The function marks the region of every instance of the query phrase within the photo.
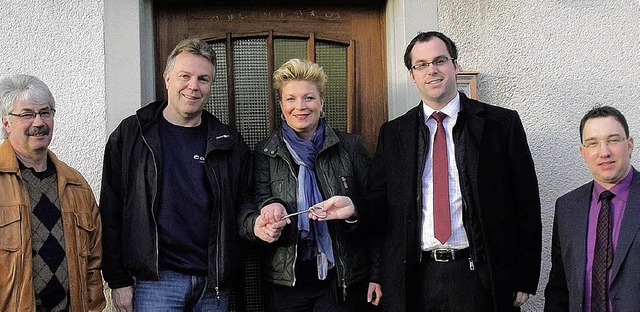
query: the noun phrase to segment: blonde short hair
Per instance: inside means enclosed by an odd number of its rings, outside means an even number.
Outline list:
[[[288,81],[297,81],[302,80],[310,82],[316,85],[320,94],[320,98],[324,100],[324,93],[325,95],[327,77],[322,67],[315,63],[306,60],[296,59],[291,59],[279,67],[273,74],[273,87],[279,99],[281,89],[284,83]]]

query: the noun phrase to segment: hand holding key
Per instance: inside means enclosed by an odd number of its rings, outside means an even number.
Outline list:
[[[354,205],[352,201],[349,197],[345,196],[334,196],[324,201],[316,204],[310,208],[317,207],[321,207],[321,212],[314,208],[309,214],[309,218],[316,220],[324,221],[342,219],[346,219],[352,217],[357,217],[357,213]]]
[[[296,212],[289,214],[286,215],[282,217],[282,220],[298,215],[306,213],[309,214],[313,215],[320,219],[323,219],[327,217],[327,213],[323,211],[322,206],[316,205],[314,205],[305,210]]]
[[[292,222],[288,219],[282,219],[281,216],[287,213],[283,205],[279,203],[271,203],[261,209],[260,213],[257,217],[254,224],[254,235],[266,242],[271,243],[278,240],[285,225]]]
[[[282,230],[286,225],[291,223],[291,217],[296,215],[305,214],[305,212],[310,219],[324,221],[328,220],[345,219],[357,215],[354,204],[349,197],[343,196],[334,196],[326,200],[316,204],[305,210],[288,214],[282,204],[278,203],[273,203],[266,206],[261,209],[261,213],[256,219],[254,226],[254,234],[263,241],[271,243],[279,239]]]

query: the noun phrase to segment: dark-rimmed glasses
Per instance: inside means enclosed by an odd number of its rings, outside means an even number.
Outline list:
[[[322,207],[313,205],[315,206],[312,206],[306,210],[296,212],[283,216],[282,219],[283,220],[290,217],[306,213],[310,213],[319,218],[323,219],[327,217],[327,213],[323,211],[322,212]]]
[[[442,55],[437,57],[432,61],[430,62],[421,62],[416,64],[412,66],[411,67],[412,70],[419,71],[423,70],[429,67],[430,63],[437,67],[445,65],[448,61],[456,59]]]
[[[56,109],[46,109],[36,112],[29,112],[29,111],[16,114],[12,113],[8,113],[8,115],[16,117],[22,120],[34,120],[38,114],[43,120],[48,120],[52,118],[55,114]]]

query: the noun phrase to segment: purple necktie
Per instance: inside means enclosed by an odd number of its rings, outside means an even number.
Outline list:
[[[611,235],[610,200],[616,195],[606,189],[600,194],[599,199],[601,206],[598,216],[596,231],[596,238],[594,250],[594,255],[592,268],[591,309],[592,312],[606,312],[608,307],[608,289],[607,272],[611,267],[613,260],[613,255]]]

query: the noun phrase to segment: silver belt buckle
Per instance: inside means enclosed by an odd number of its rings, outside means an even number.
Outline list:
[[[435,249],[431,250],[432,255],[434,260],[437,262],[447,262],[455,260],[455,249],[439,248],[440,249]],[[451,259],[441,258],[439,256],[438,251],[443,252],[445,252],[451,255]],[[447,255],[445,254],[441,254],[442,256]]]

